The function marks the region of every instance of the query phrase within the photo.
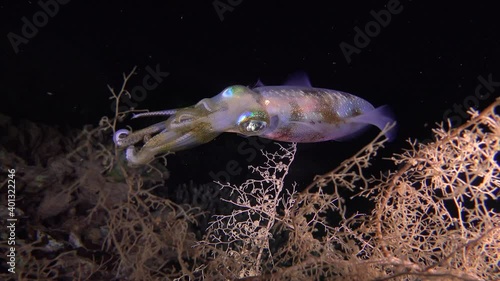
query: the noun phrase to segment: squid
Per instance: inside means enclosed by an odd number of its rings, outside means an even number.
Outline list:
[[[123,129],[116,132],[113,138],[117,148],[126,148],[126,158],[130,165],[139,165],[146,164],[159,154],[184,150],[209,142],[224,132],[239,134],[243,136],[257,136],[277,141],[304,143],[351,139],[359,134],[372,124],[382,130],[389,123],[396,122],[388,106],[375,107],[366,100],[351,94],[334,90],[312,87],[306,74],[297,74],[280,86],[266,86],[259,82],[252,88],[240,85],[229,86],[216,96],[203,99],[193,106],[182,108],[136,114],[134,117],[169,116],[167,120],[133,132]],[[395,137],[395,129],[386,132],[386,138],[392,141]],[[138,152],[134,145],[142,141],[143,145]]]

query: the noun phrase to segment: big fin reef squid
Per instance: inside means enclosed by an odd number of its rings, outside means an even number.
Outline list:
[[[335,90],[312,87],[307,76],[303,73],[294,75],[282,86],[265,86],[259,81],[254,88],[238,85],[230,86],[214,97],[203,99],[193,106],[182,108],[136,114],[134,117],[158,116],[170,116],[167,120],[134,132],[123,129],[116,132],[113,138],[118,148],[126,148],[126,158],[131,165],[147,164],[158,154],[188,149],[208,142],[225,132],[235,133],[245,136],[257,136],[277,141],[305,143],[347,139],[357,135],[370,124],[382,129],[395,120],[388,106],[375,107],[366,100],[351,94]],[[393,140],[395,136],[395,129],[386,132],[387,139]],[[145,142],[138,152],[133,145],[141,141]]]

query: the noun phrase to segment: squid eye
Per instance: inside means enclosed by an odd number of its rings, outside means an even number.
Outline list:
[[[249,120],[251,121],[242,122],[240,125],[240,131],[241,129],[246,132],[253,133],[259,132],[263,130],[267,127],[267,122],[263,121],[253,120]]]
[[[246,134],[255,134],[260,132],[266,129],[269,123],[269,118],[266,112],[260,111],[256,111],[252,112],[246,112],[241,115],[238,120],[237,124],[241,133]]]

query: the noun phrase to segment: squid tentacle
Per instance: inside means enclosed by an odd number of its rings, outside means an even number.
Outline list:
[[[166,110],[150,112],[146,112],[134,114],[133,115],[131,119],[133,119],[143,117],[163,116],[175,115],[178,110],[179,109],[169,109],[171,110]]]
[[[156,133],[167,129],[167,124],[164,122],[160,122],[140,130],[132,133],[125,129],[119,130],[115,133],[113,138],[115,143],[118,147],[123,147],[132,145],[140,141],[142,141],[149,136]]]
[[[154,159],[155,155],[166,152],[176,152],[176,151],[188,149],[206,142],[214,138],[220,134],[216,133],[208,134],[204,135],[205,140],[199,138],[195,131],[181,135],[171,131],[167,131],[159,134],[150,139],[138,152],[134,146],[129,146],[126,151],[126,157],[130,164],[142,164],[147,163]]]

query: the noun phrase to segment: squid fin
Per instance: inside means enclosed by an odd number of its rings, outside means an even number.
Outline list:
[[[264,85],[260,79],[258,79],[254,86],[251,88],[264,87],[265,85],[265,83]]]
[[[297,71],[297,72],[290,74],[284,84],[284,85],[291,86],[310,87],[312,87],[308,75],[303,71]]]
[[[283,85],[286,86],[291,86],[308,87],[312,87],[310,80],[307,74],[303,71],[298,71],[289,75]],[[266,86],[259,78],[258,80],[253,87],[253,88],[262,87]]]
[[[389,106],[385,105],[377,108],[373,110],[352,118],[350,122],[370,124],[376,126],[382,131],[388,123],[397,122],[392,111]],[[389,141],[393,141],[396,137],[397,129],[397,125],[390,130],[386,134],[386,136]]]

